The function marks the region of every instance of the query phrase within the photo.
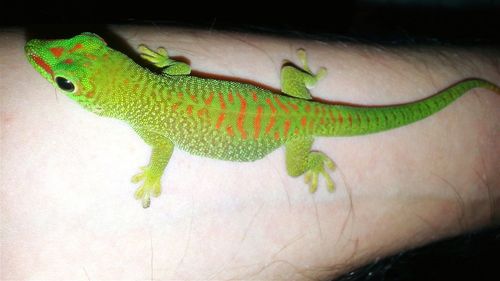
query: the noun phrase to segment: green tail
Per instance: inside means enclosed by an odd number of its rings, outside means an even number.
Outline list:
[[[326,111],[329,115],[328,122],[323,122],[323,125],[319,125],[314,128],[314,135],[321,136],[344,136],[368,134],[387,130],[403,126],[425,118],[439,111],[473,88],[483,88],[488,89],[500,94],[500,88],[491,82],[479,79],[469,79],[458,83],[440,92],[435,95],[420,101],[400,105],[377,107],[359,107],[338,105],[328,106]]]

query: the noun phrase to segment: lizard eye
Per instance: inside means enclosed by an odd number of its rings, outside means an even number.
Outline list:
[[[56,80],[56,83],[60,89],[66,92],[74,92],[75,88],[75,86],[72,82],[65,78],[61,77],[56,77],[55,82]]]

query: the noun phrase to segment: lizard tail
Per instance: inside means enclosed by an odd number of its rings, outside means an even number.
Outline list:
[[[362,107],[338,105],[330,105],[325,108],[323,122],[315,126],[313,130],[313,135],[320,136],[344,136],[368,134],[387,130],[403,126],[425,118],[439,111],[457,99],[470,90],[476,88],[483,88],[488,89],[500,94],[500,88],[494,84],[485,80],[479,79],[469,79],[460,82],[428,98],[419,101],[406,104],[376,107]]]

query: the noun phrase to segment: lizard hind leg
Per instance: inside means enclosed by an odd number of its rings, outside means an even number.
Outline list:
[[[334,188],[334,184],[328,172],[325,167],[331,170],[334,170],[335,166],[334,162],[324,153],[316,151],[311,151],[311,147],[313,142],[313,137],[302,137],[298,138],[291,138],[286,143],[286,163],[287,171],[290,176],[295,177],[305,174],[305,181],[309,186],[310,193],[314,193],[317,189],[319,175],[322,175],[326,181],[328,191],[333,192]]]
[[[281,88],[282,92],[290,96],[305,99],[312,99],[309,89],[311,88],[321,79],[328,73],[325,67],[320,68],[316,74],[313,73],[309,67],[306,52],[302,49],[297,50],[297,55],[302,65],[302,69],[296,67],[291,65],[286,64],[282,67],[281,72]]]

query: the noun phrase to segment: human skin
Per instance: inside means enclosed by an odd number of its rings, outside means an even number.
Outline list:
[[[328,280],[374,259],[478,228],[498,224],[500,220],[500,123],[500,96],[482,88],[473,90],[431,117],[401,128],[366,136],[331,138],[317,138],[314,147],[330,156],[339,167],[331,174],[337,188],[334,193],[327,192],[323,180],[317,193],[310,194],[302,177],[292,178],[286,174],[283,147],[259,161],[243,163],[222,161],[198,157],[176,149],[162,179],[163,193],[146,210],[132,196],[137,186],[129,180],[148,160],[150,149],[128,125],[118,120],[103,118],[86,111],[57,91],[27,63],[23,50],[26,40],[22,30],[5,30],[0,33],[1,163],[0,194],[1,244],[0,279],[225,279]],[[496,51],[478,47],[469,49],[434,47],[394,48],[332,42],[322,42],[234,33],[167,28],[111,27],[112,32],[133,48],[142,42],[152,48],[163,46],[174,56],[186,57],[194,70],[200,73],[256,82],[279,90],[279,71],[284,59],[298,62],[294,52],[299,48],[307,49],[313,72],[323,65],[330,72],[311,92],[316,99],[365,105],[383,105],[403,103],[423,99],[465,78],[476,77],[500,84],[500,54]]]

